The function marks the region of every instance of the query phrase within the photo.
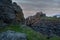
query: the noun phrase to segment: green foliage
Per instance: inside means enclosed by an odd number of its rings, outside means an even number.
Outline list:
[[[54,17],[48,17],[46,16],[44,17],[45,16],[41,17],[42,19],[53,20],[60,20],[60,18]]]
[[[3,28],[0,28],[0,32],[8,30],[12,30],[17,32],[26,33],[27,35],[27,40],[60,40],[60,37],[55,37],[55,36],[49,39],[45,39],[48,37],[44,35],[43,35],[40,33],[35,31],[29,27],[28,27],[24,25],[10,25]]]

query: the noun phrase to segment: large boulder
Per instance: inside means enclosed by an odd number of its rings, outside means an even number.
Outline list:
[[[0,0],[0,3],[7,4],[12,4],[12,0]]]
[[[14,24],[14,23],[24,23],[24,15],[23,12],[21,8],[19,5],[17,5],[17,3],[14,2],[12,3],[12,0],[0,0],[0,27],[6,24],[7,25],[7,24],[10,24],[13,23]],[[1,23],[1,21],[3,22]],[[2,25],[1,25],[2,24]]]
[[[24,33],[17,32],[9,30],[1,33],[0,34],[0,40],[28,40],[26,38],[26,34]]]
[[[3,24],[6,23],[7,24],[8,23],[12,23],[13,19],[15,19],[15,12],[12,5],[12,0],[0,0],[1,1],[0,4],[0,21],[4,21],[3,22]],[[1,22],[0,23],[1,25]],[[0,25],[0,27],[1,27],[1,26]]]

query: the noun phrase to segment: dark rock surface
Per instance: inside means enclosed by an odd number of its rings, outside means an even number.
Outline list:
[[[24,16],[21,7],[16,4],[15,2],[14,3],[12,3],[12,0],[0,0],[0,27],[6,24],[11,24],[11,23],[19,22],[19,23],[24,21]],[[3,22],[1,23],[1,21]],[[18,20],[18,19],[20,19]],[[17,16],[18,15],[18,16]],[[2,24],[2,25],[1,25]]]
[[[60,20],[59,19],[55,20],[57,19],[53,20],[55,19],[51,20],[50,20],[46,18],[41,16],[41,14],[40,14],[39,18],[37,14],[37,18],[35,15],[27,18],[26,21],[26,25],[30,26],[32,28],[35,30],[40,32],[41,33],[46,35],[51,36],[55,35],[60,36]]]
[[[24,20],[24,15],[21,7],[19,5],[18,6],[16,2],[13,2],[13,7],[15,11],[16,17],[15,19],[17,23],[21,22],[19,23],[24,23],[25,19]]]
[[[0,25],[0,27],[4,25],[5,24],[13,22],[12,21],[15,17],[15,13],[12,6],[12,1],[10,0],[0,0],[0,24],[1,24],[3,25]],[[11,20],[11,21],[10,22],[10,20]],[[2,20],[2,23],[1,22]]]
[[[0,40],[28,40],[26,38],[26,34],[22,33],[9,30],[8,31],[0,33]]]

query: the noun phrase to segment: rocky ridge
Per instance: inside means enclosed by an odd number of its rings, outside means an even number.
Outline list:
[[[38,16],[36,13],[36,15],[28,17],[26,20],[26,25],[30,26],[30,27],[39,32],[46,35],[51,36],[55,35],[60,36],[60,18],[57,18],[53,19],[55,18],[51,18],[45,17],[47,16],[43,13],[41,12],[40,11]]]

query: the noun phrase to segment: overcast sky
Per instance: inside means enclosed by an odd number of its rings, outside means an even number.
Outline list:
[[[13,0],[13,1],[18,3],[18,5],[20,5],[23,10],[25,18],[26,17],[27,17],[35,14],[36,12],[41,11],[42,11],[48,15],[59,14],[60,14],[60,0]]]

